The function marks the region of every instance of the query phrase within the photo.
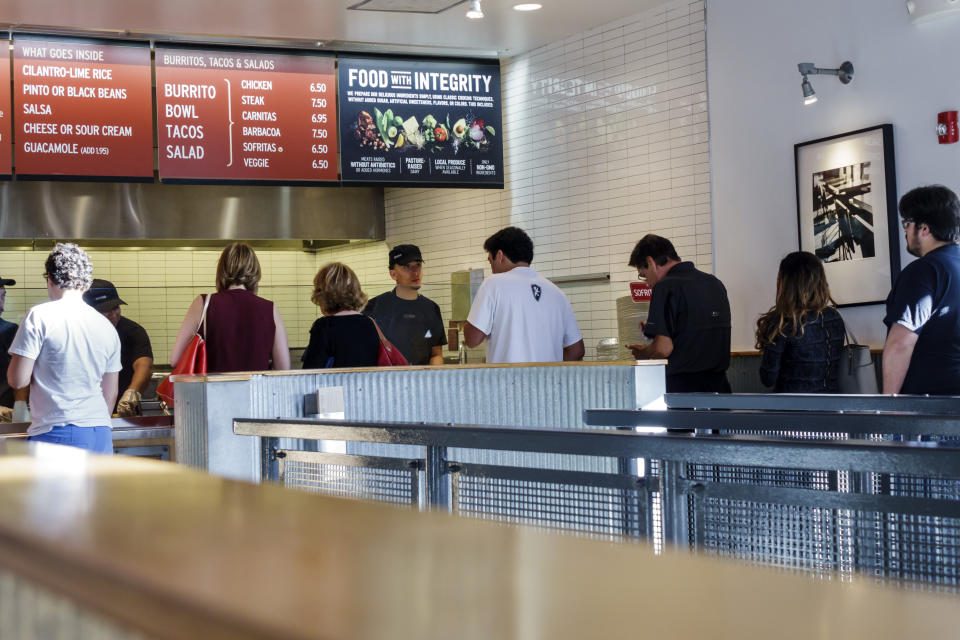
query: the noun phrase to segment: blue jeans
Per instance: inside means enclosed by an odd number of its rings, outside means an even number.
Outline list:
[[[113,454],[112,436],[110,427],[105,426],[91,427],[80,427],[73,425],[55,426],[49,431],[43,434],[27,437],[29,441],[45,442],[76,447],[104,454]]]

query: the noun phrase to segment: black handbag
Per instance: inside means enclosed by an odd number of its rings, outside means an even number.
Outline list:
[[[869,346],[859,344],[850,330],[845,328],[845,343],[840,352],[839,369],[838,374],[839,390],[840,394],[879,394],[875,368]]]

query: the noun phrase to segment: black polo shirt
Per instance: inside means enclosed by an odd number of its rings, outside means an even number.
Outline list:
[[[653,286],[648,319],[643,332],[649,339],[661,334],[673,341],[673,351],[669,357],[666,372],[667,376],[695,373],[723,373],[728,369],[730,360],[731,314],[725,286],[715,276],[697,270],[691,262],[681,262],[672,267],[664,278]]]
[[[122,368],[118,380],[118,399],[131,384],[133,376],[133,362],[142,357],[148,357],[153,359],[152,347],[147,333],[141,325],[121,315],[116,326],[121,345],[121,360]]]
[[[395,345],[406,358],[411,365],[428,365],[433,347],[447,344],[445,330],[438,305],[427,297],[420,295],[414,300],[407,300],[396,296],[395,289],[373,298],[368,302],[363,312],[374,319],[388,340]]]

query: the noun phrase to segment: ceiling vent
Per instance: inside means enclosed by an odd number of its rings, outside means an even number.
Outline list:
[[[425,14],[438,14],[463,3],[467,0],[364,0],[347,8],[351,10]]]

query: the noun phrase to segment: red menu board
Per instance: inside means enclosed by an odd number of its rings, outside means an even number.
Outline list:
[[[153,152],[151,66],[149,46],[137,43],[121,44],[48,38],[16,37],[14,44],[14,100],[17,174],[25,176],[73,176],[153,179]]]
[[[10,176],[12,172],[12,153],[11,120],[10,70],[8,64],[4,64],[0,60],[0,176]],[[6,47],[6,41],[0,41]]]
[[[333,57],[303,54],[256,53],[224,50],[175,49],[157,46],[155,52],[159,173],[162,181],[220,181],[225,180],[281,182],[334,181],[338,180],[334,61]]]

